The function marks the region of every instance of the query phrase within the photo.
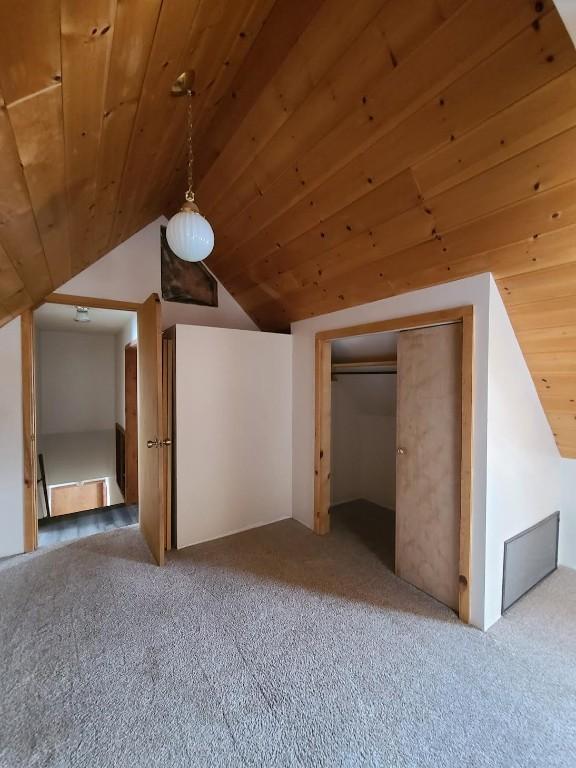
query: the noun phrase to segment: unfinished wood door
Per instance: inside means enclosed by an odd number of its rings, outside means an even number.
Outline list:
[[[459,549],[460,515],[462,364],[462,325],[458,323],[403,332],[399,336],[397,354],[397,450],[396,569],[397,575],[454,609],[458,611],[459,589]]]
[[[141,306],[138,311],[138,482],[139,517],[140,528],[153,556],[159,565],[164,564],[165,534],[165,505],[163,455],[162,414],[162,342],[160,318],[160,300],[156,294],[152,294]]]
[[[66,515],[82,511],[101,508],[108,504],[106,481],[102,479],[90,481],[66,484],[50,487],[50,513],[52,517]]]

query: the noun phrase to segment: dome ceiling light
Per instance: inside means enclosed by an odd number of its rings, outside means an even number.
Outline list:
[[[89,311],[89,307],[79,306],[75,306],[75,312],[74,321],[81,323],[86,323],[90,322]]]
[[[187,174],[188,186],[185,197],[185,201],[179,212],[174,215],[168,223],[166,231],[167,242],[174,254],[185,261],[194,262],[202,261],[210,255],[214,246],[214,235],[211,225],[200,213],[195,201],[193,186],[193,149],[192,130],[193,116],[192,105],[194,74],[193,70],[181,74],[172,86],[171,93],[175,96],[186,96],[188,100],[188,165]]]

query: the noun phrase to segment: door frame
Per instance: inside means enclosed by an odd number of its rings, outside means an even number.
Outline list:
[[[125,476],[125,485],[124,494],[126,504],[138,504],[138,408],[137,385],[138,349],[137,341],[132,341],[124,346],[124,400],[125,434],[125,460],[124,464]]]
[[[175,373],[175,327],[163,332],[162,339],[162,409],[163,433],[170,443],[164,452],[164,464],[163,468],[164,476],[165,510],[165,550],[171,551],[176,534],[174,494],[175,482],[174,461],[175,439],[174,431]]]
[[[36,381],[36,354],[33,312],[44,304],[48,303],[106,309],[114,309],[138,312],[141,303],[124,301],[66,294],[52,293],[33,307],[26,310],[21,314],[21,361],[23,417],[23,514],[24,552],[28,553],[37,549],[38,543],[37,465],[36,433],[36,410],[37,404]]]
[[[22,379],[23,445],[23,524],[24,552],[30,552],[36,550],[38,542],[37,491],[37,469],[38,463],[36,437],[36,384],[35,377],[36,365],[34,320],[32,309],[26,309],[21,316],[21,357]]]
[[[331,437],[331,351],[332,341],[349,337],[392,331],[400,331],[457,322],[462,322],[462,404],[461,423],[462,435],[460,515],[459,588],[459,618],[467,624],[470,620],[472,503],[473,461],[473,388],[474,366],[474,306],[463,306],[455,308],[317,332],[315,338],[315,438],[314,461],[314,529],[317,534],[324,535],[330,531]]]

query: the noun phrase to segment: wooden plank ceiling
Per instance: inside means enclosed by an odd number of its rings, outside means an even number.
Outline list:
[[[98,0],[16,0],[0,4],[0,26],[6,31],[0,51],[0,324],[29,307],[162,213],[173,212],[183,197],[185,103],[168,95],[172,82],[185,68],[196,70],[195,134],[198,201],[216,231],[216,249],[207,264],[263,329],[284,330],[292,321],[489,270],[495,275],[561,450],[564,456],[576,457],[576,52],[551,0]]]

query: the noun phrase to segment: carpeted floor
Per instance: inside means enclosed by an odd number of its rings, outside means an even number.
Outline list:
[[[123,528],[4,562],[0,571],[0,766],[7,768],[50,766],[82,768],[127,768],[213,766],[381,766],[387,768],[485,768],[573,768],[576,764],[576,572],[562,568],[524,598],[488,634],[463,626],[451,611],[396,578],[379,553],[365,544],[359,532],[339,523],[328,537],[319,538],[293,521],[287,521],[169,555],[165,569],[152,565],[137,528]]]

